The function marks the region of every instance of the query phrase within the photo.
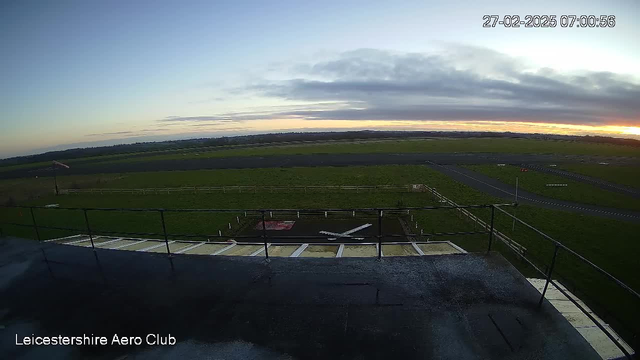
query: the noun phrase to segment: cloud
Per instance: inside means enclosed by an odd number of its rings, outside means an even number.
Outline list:
[[[120,135],[126,135],[133,134],[133,132],[131,131],[120,131],[116,132],[99,133],[95,133],[84,135],[90,137],[101,136]]]
[[[156,120],[159,122],[218,122],[222,123],[229,122],[234,122],[238,121],[233,118],[233,115],[229,115],[221,114],[223,115],[209,116],[191,116],[187,117],[175,116],[169,116],[163,119]]]
[[[335,109],[298,109],[294,111],[263,111],[225,114],[222,118],[247,120],[292,117],[345,120],[479,120],[544,122],[578,124],[614,124],[640,125],[640,85],[635,79],[610,72],[586,72],[567,74],[547,68],[535,69],[524,61],[489,49],[464,46],[452,46],[438,53],[397,53],[372,49],[363,49],[342,53],[334,58],[315,63],[294,64],[295,78],[273,81],[263,80],[245,87],[245,91],[268,97],[313,104],[320,102],[336,102],[344,105]]]
[[[158,128],[154,129],[150,128],[148,129],[139,129],[128,131],[109,132],[101,133],[95,133],[83,135],[89,137],[107,137],[116,135],[117,136],[122,136],[123,138],[127,138],[131,137],[140,136],[147,134],[161,132],[163,129]]]
[[[275,72],[281,75],[278,79],[257,78],[246,84],[225,91],[227,96],[273,98],[278,105],[200,116],[171,116],[156,121],[163,126],[201,123],[217,126],[236,124],[254,120],[275,120],[279,119],[340,120],[465,121],[482,121],[555,123],[577,125],[611,125],[640,126],[640,82],[632,77],[610,72],[583,72],[564,73],[548,68],[538,68],[524,60],[489,49],[462,45],[449,45],[438,51],[430,53],[403,53],[374,49],[359,49],[336,54],[314,61],[272,63],[265,75]]]

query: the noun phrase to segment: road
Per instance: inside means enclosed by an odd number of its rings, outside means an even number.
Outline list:
[[[259,156],[219,158],[196,158],[149,161],[135,161],[119,163],[108,163],[90,162],[74,165],[69,169],[58,169],[58,175],[76,175],[83,174],[139,172],[178,170],[229,169],[254,168],[294,167],[392,165],[422,165],[428,161],[440,164],[487,164],[504,163],[513,164],[590,163],[607,162],[611,164],[623,164],[640,165],[640,159],[629,157],[621,157],[586,155],[534,154],[476,153],[403,153],[397,154],[381,153],[379,154],[318,154]],[[0,178],[14,178],[40,176],[52,176],[51,168],[44,168],[35,170],[23,169],[11,171],[0,172]]]
[[[600,179],[588,176],[554,168],[532,164],[522,164],[522,167],[524,167],[538,171],[565,177],[573,180],[582,182],[599,187],[605,190],[612,191],[637,198],[640,198],[640,189],[638,189],[610,182]],[[603,167],[603,171],[606,171],[606,167]]]
[[[576,213],[625,221],[640,223],[640,212],[572,202],[554,199],[535,194],[521,189],[518,189],[518,203],[527,204],[550,209],[567,211]],[[431,168],[473,188],[493,196],[505,199],[509,201],[514,201],[515,197],[515,189],[511,186],[503,183],[498,180],[470,170],[453,165],[441,165],[430,163]]]

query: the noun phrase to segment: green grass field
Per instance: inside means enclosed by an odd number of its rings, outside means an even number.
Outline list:
[[[521,139],[500,139],[449,139],[362,141],[354,143],[339,142],[335,143],[275,146],[196,152],[192,150],[137,158],[112,160],[105,163],[115,163],[137,161],[145,161],[198,158],[276,155],[309,154],[371,153],[407,153],[424,152],[439,153],[462,152],[529,153],[592,155],[630,156],[640,156],[640,148],[606,144],[585,143],[581,142]]]
[[[95,163],[115,163],[178,159],[218,157],[309,154],[370,153],[412,153],[419,152],[442,153],[458,152],[462,153],[479,152],[510,153],[528,153],[627,156],[636,157],[640,156],[640,148],[618,145],[556,140],[541,140],[514,138],[493,138],[453,139],[440,138],[432,139],[389,140],[385,139],[370,140],[340,141],[320,143],[276,145],[242,148],[235,147],[195,148],[176,150],[149,151],[147,156],[130,157],[141,153],[121,154],[89,157],[77,159],[58,159],[61,161],[70,164],[91,160]],[[0,167],[0,172],[49,166],[51,162],[41,162],[37,163],[5,166]]]
[[[631,198],[622,194],[602,189],[596,186],[573,180],[564,177],[531,170],[527,172],[521,172],[520,167],[507,165],[500,167],[496,165],[466,165],[465,168],[472,170],[496,179],[515,188],[516,177],[518,177],[518,184],[519,188],[537,194],[552,198],[580,203],[591,204],[615,208],[635,210],[640,210],[640,199]],[[567,184],[567,187],[547,187],[546,184]]]
[[[102,186],[119,188],[236,185],[280,185],[289,184],[312,185],[366,185],[423,183],[436,188],[442,194],[461,204],[496,203],[501,201],[476,191],[425,166],[373,166],[375,167],[305,168],[192,171],[119,174],[60,178],[61,185],[82,182],[90,187]],[[335,193],[313,194],[269,193],[249,194],[207,194],[135,195],[110,195],[88,194],[55,196],[49,195],[23,203],[31,205],[58,203],[63,207],[184,208],[331,208],[425,206],[437,204],[428,193]],[[517,210],[518,217],[531,224],[580,253],[634,288],[640,290],[636,257],[640,250],[640,244],[630,237],[640,231],[640,224],[629,223],[521,205]],[[626,319],[630,325],[640,324],[640,316],[635,303],[623,292],[603,279],[601,275],[566,254],[561,254],[557,264],[557,273],[567,278],[595,304],[603,304],[619,318]],[[244,225],[243,213],[211,214],[166,213],[167,231],[174,234],[196,233],[214,236],[219,230],[231,236],[238,227],[236,215]],[[160,234],[162,230],[159,213],[103,212],[90,212],[89,217],[93,231],[147,232]],[[540,236],[520,225],[511,231],[512,220],[497,212],[495,227],[526,247],[531,258],[542,267],[549,264],[554,247]],[[471,231],[475,225],[464,218],[458,218],[453,210],[415,212],[414,217],[424,232]],[[34,213],[39,226],[73,227],[85,233],[85,223],[82,211],[38,209]],[[431,240],[450,240],[470,251],[486,251],[488,236],[484,234],[465,237],[460,236],[436,238]],[[25,209],[0,209],[3,221],[31,224],[31,214]],[[494,249],[500,251],[527,276],[539,276],[499,242],[494,242]],[[35,238],[33,229],[13,226],[3,226],[3,231],[7,234]],[[74,232],[55,230],[41,230],[42,238],[49,238],[69,235]],[[484,219],[489,221],[490,211],[486,209],[473,211]],[[51,188],[51,184],[37,183],[35,178],[31,185]],[[228,231],[228,223],[232,223],[233,229]]]
[[[584,175],[636,188],[640,188],[640,166],[622,165],[600,165],[578,164],[561,164],[558,168],[565,170]]]

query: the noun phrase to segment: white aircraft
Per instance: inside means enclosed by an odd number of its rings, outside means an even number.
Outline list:
[[[350,238],[356,240],[364,240],[364,238],[360,238],[351,236],[350,234],[351,234],[369,227],[373,225],[371,224],[365,224],[363,225],[355,228],[344,232],[342,233],[337,233],[326,231],[320,231],[321,234],[334,236],[336,237],[328,238],[329,241],[333,241],[338,239],[336,238]]]

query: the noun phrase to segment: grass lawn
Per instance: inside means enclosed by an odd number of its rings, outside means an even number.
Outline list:
[[[146,173],[106,174],[63,176],[57,177],[60,189],[77,188],[149,188],[199,186],[244,185],[351,185],[399,185],[425,183],[432,172],[421,166],[366,166],[345,168],[335,167],[311,168],[232,169],[226,170],[169,171]],[[0,180],[0,203],[4,204],[10,196],[18,202],[53,193],[53,177],[29,178]]]
[[[592,177],[601,179],[615,183],[632,187],[640,188],[640,166],[624,165],[602,165],[580,164],[561,164],[558,168]]]
[[[515,187],[516,177],[518,177],[519,188],[537,194],[552,198],[580,203],[591,204],[615,208],[635,210],[640,210],[640,199],[632,198],[619,193],[602,189],[592,185],[573,180],[560,176],[531,170],[527,172],[521,172],[520,167],[508,165],[500,167],[495,165],[464,165],[465,168],[475,171],[499,180],[504,183]],[[557,184],[567,184],[567,187],[548,187],[545,185],[550,183]]]
[[[227,146],[180,149],[176,150],[157,150],[124,154],[117,154],[71,159],[59,159],[59,161],[72,165],[81,162],[90,161],[95,164],[150,161],[157,160],[217,157],[250,156],[304,154],[374,153],[404,153],[427,152],[435,153],[462,152],[531,153],[589,155],[627,156],[636,157],[640,156],[640,148],[618,145],[559,140],[540,140],[516,138],[479,138],[465,139],[435,138],[433,139],[367,139],[351,141],[340,141],[320,143],[268,145],[264,146],[248,147]],[[50,166],[50,161],[34,163],[4,166],[0,166],[0,173],[13,170],[39,168]],[[145,153],[149,156],[137,156]]]
[[[352,142],[320,143],[287,145],[215,150],[205,149],[201,151],[190,149],[159,154],[153,154],[147,157],[142,157],[108,160],[101,163],[112,163],[180,159],[220,157],[309,154],[371,153],[404,153],[427,152],[436,153],[459,152],[534,153],[552,153],[586,155],[640,156],[640,148],[616,145],[553,140],[513,139],[506,138],[488,139],[420,139],[398,140],[367,140]]]
[[[6,179],[0,180],[0,204],[15,203],[20,203],[23,201],[32,200],[42,196],[54,194],[54,181],[53,177],[33,177],[29,178]],[[77,188],[91,188],[100,187],[122,177],[122,175],[114,174],[99,174],[95,175],[82,175],[64,176],[58,177],[58,185],[60,189]]]
[[[348,185],[424,183],[436,188],[442,194],[461,204],[502,202],[479,192],[425,166],[377,166],[364,167],[221,170],[121,174],[107,181],[102,175],[92,175],[82,179],[90,184],[98,179],[105,179],[100,185],[111,187],[143,187],[221,185],[277,185],[290,184],[313,185]],[[289,194],[285,193],[229,194],[209,194],[135,195],[109,195],[87,194],[67,196],[47,196],[24,203],[36,205],[58,203],[63,207],[230,208],[300,208],[329,207],[334,208],[416,206],[435,205],[433,198],[428,193],[364,193]],[[640,281],[636,256],[640,251],[640,242],[634,241],[633,234],[640,233],[640,225],[529,206],[520,206],[517,210],[518,217],[535,226],[578,252],[635,289],[640,289]],[[605,280],[599,273],[561,252],[556,266],[557,274],[569,279],[580,292],[587,295],[590,305],[602,304],[626,325],[639,332],[640,316],[638,306],[626,293]],[[225,234],[233,234],[238,227],[236,215],[243,221],[241,213],[215,214],[165,213],[167,231],[174,234],[195,233],[214,235],[220,230]],[[159,213],[107,212],[90,212],[89,216],[93,231],[117,231],[162,233]],[[528,255],[542,267],[549,264],[554,247],[540,236],[520,225],[511,231],[512,220],[496,211],[496,229],[510,236],[528,249]],[[414,212],[414,218],[425,232],[472,231],[475,225],[464,218],[458,218],[453,210]],[[38,209],[35,214],[39,226],[60,226],[77,228],[79,232],[85,232],[84,217],[82,211]],[[444,236],[431,240],[450,240],[470,251],[486,251],[488,235],[482,234],[467,237],[457,236]],[[28,210],[0,209],[2,221],[31,224],[31,216]],[[527,276],[539,276],[496,240],[494,250],[500,251]],[[10,226],[3,226],[4,233],[35,238],[33,229]],[[43,238],[58,237],[72,233],[59,230],[41,230]],[[490,212],[487,208],[473,211],[489,221]],[[80,180],[62,178],[61,183]],[[234,229],[228,231],[229,222]]]

